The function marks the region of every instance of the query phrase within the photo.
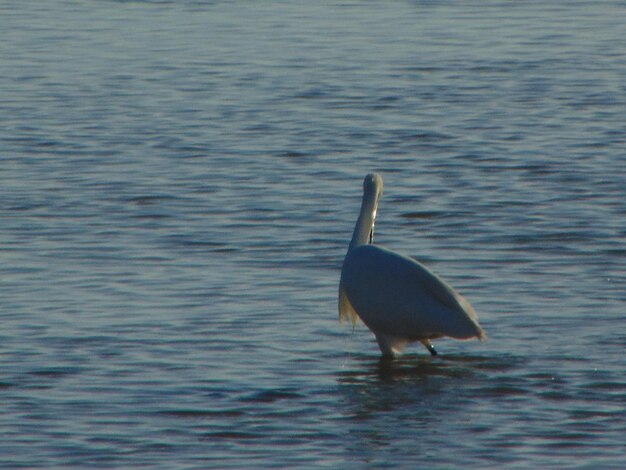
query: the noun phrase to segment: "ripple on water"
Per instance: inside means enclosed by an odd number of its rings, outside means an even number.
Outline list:
[[[243,415],[244,411],[240,409],[217,410],[205,409],[172,409],[168,410],[157,411],[157,414],[168,417],[197,420],[213,419],[220,420],[227,418],[236,418]]]
[[[242,398],[241,401],[247,403],[271,403],[284,400],[297,400],[303,398],[302,394],[290,389],[272,389],[266,390],[256,391]]]

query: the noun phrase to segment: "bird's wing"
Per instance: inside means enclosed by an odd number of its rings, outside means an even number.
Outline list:
[[[375,245],[364,245],[356,248],[347,255],[342,272],[342,288],[352,308],[367,325],[371,328],[389,332],[399,332],[411,325],[415,330],[458,337],[482,336],[482,330],[478,324],[476,315],[470,304],[444,281],[416,260]]]
[[[476,324],[478,330],[477,337],[482,341],[486,339],[484,332],[478,323],[478,317],[474,309],[469,302],[446,282],[414,258],[408,258],[415,263],[415,274],[423,284],[437,300],[439,302],[454,311],[463,312]]]
[[[474,310],[467,300],[465,299],[457,292],[445,281],[422,264],[416,258],[406,258],[414,263],[413,269],[414,274],[418,279],[421,284],[425,286],[430,293],[442,304],[452,309],[465,311],[472,319],[477,320],[477,316]]]

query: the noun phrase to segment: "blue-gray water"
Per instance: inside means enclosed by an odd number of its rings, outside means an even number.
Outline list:
[[[545,467],[618,468],[626,456],[626,5],[621,1],[419,1],[323,2],[66,1],[3,2],[0,8],[0,467],[5,468],[216,468]],[[490,339],[485,343],[438,340],[436,359],[418,346],[392,365],[380,363],[374,337],[361,325],[354,330],[338,325],[336,301],[339,270],[358,211],[364,173],[379,170],[386,182],[377,225],[377,242],[425,261],[472,302]]]

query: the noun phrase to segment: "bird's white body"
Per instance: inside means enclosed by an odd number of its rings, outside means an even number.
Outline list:
[[[461,339],[476,337],[482,340],[485,336],[471,305],[449,285],[416,260],[373,244],[373,228],[379,199],[382,193],[382,177],[373,173],[365,178],[363,202],[352,240],[342,268],[339,295],[339,320],[350,319],[354,324],[359,317],[376,336],[380,348],[384,355],[398,355],[409,342],[421,341],[432,353],[437,354],[429,340],[445,336]]]

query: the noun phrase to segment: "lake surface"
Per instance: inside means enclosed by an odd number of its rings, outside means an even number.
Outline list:
[[[0,9],[0,466],[4,468],[452,468],[620,468],[626,459],[626,8],[624,1],[317,2],[57,1],[1,3]],[[381,362],[373,335],[363,326],[339,326],[336,307],[339,271],[359,208],[364,174],[378,170],[386,182],[377,223],[377,242],[422,260],[473,302],[489,341],[436,340],[437,358],[416,345],[394,363]]]

